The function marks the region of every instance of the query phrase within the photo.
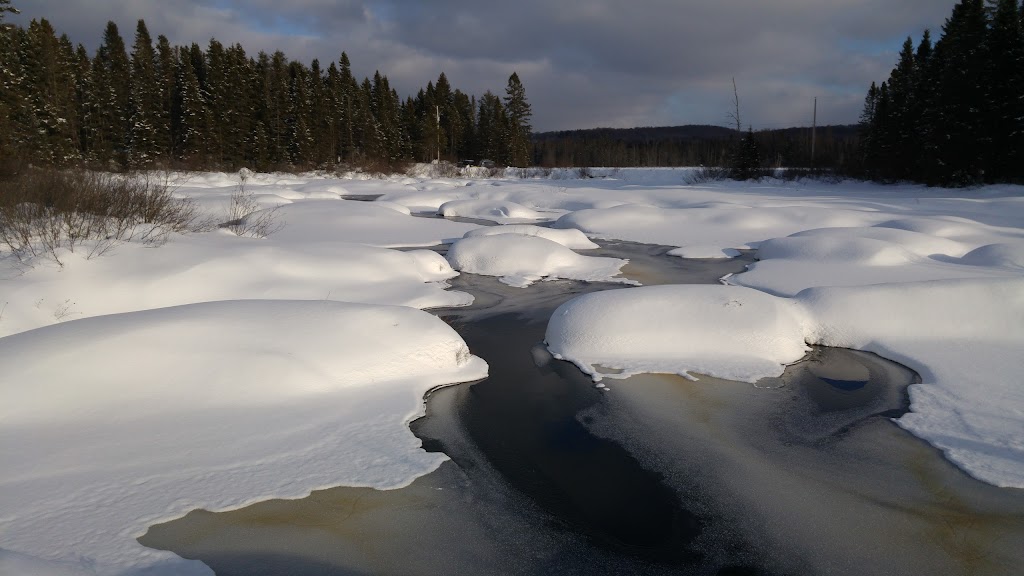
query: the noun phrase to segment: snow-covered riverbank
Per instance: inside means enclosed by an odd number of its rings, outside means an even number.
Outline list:
[[[409,212],[451,212],[463,217],[506,222],[545,219],[596,237],[662,244],[705,255],[761,246],[761,261],[728,281],[747,288],[709,287],[710,293],[645,296],[644,290],[623,290],[648,311],[632,320],[575,327],[576,333],[608,329],[636,335],[632,341],[579,361],[611,367],[646,353],[687,369],[711,371],[652,344],[644,319],[673,320],[659,338],[683,328],[729,364],[754,349],[730,341],[710,303],[733,291],[750,289],[760,328],[747,337],[784,343],[786,354],[769,356],[778,368],[808,342],[867,349],[914,367],[924,380],[911,388],[912,410],[898,423],[937,446],[968,473],[999,486],[1024,487],[1024,390],[1018,383],[1024,346],[1024,187],[1004,186],[961,191],[867,184],[719,183],[689,187],[681,170],[620,170],[598,180],[331,179],[319,176],[250,175],[245,187],[278,219],[279,229],[267,238],[238,237],[225,230],[175,237],[158,249],[123,243],[103,257],[66,256],[63,267],[42,260],[26,268],[0,252],[0,462],[0,569],[32,566],[106,574],[205,572],[204,566],[142,547],[133,540],[150,524],[198,508],[223,509],[270,497],[295,497],[330,485],[400,486],[437,467],[443,457],[423,452],[407,427],[429,387],[483,377],[487,368],[446,325],[419,309],[469,303],[468,295],[444,290],[444,280],[457,273],[448,262],[429,251],[397,251],[394,247],[424,247],[460,238],[477,225],[412,217]],[[522,283],[553,276],[609,279],[619,264],[586,259],[578,238],[563,243],[534,232],[526,242],[479,235],[456,250],[451,263]],[[206,173],[183,179],[175,194],[194,198],[211,217],[225,219],[238,175]],[[352,202],[342,195],[379,195],[377,203]],[[521,258],[502,257],[511,242]],[[795,309],[792,323],[774,309]],[[751,380],[763,366],[742,373]]]

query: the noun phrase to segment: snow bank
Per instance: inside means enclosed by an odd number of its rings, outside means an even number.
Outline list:
[[[335,300],[362,303],[406,305],[421,308],[467,305],[473,301],[469,294],[447,291],[443,281],[457,275],[438,255],[398,251],[355,244],[310,242],[281,244],[265,239],[238,238],[226,232],[178,237],[158,249],[131,244],[119,245],[114,254],[89,260],[83,254],[66,254],[63,268],[41,263],[26,272],[8,269],[6,281],[0,276],[4,287],[1,305],[7,304],[0,324],[0,336],[56,323],[98,315],[216,300],[259,299]]]
[[[446,218],[461,217],[488,220],[503,224],[507,223],[530,222],[552,219],[552,215],[539,212],[515,202],[478,199],[461,199],[446,202],[438,207],[437,214]]]
[[[578,250],[595,249],[600,247],[588,239],[584,233],[575,229],[555,229],[537,226],[520,224],[511,224],[509,225],[477,228],[466,233],[464,237],[472,237],[505,234],[515,234],[540,237],[560,244],[571,249]]]
[[[908,365],[922,375],[922,383],[911,387],[911,412],[898,421],[900,425],[944,451],[950,459],[977,478],[999,486],[1024,488],[1024,435],[1020,434],[1024,391],[1019,384],[1024,346],[1024,277],[1002,279],[961,279],[846,287],[827,287],[807,289],[791,299],[775,297],[752,289],[727,286],[659,286],[589,294],[567,302],[554,313],[547,328],[546,341],[553,355],[573,362],[597,380],[603,377],[622,378],[639,372],[696,373],[749,382],[781,374],[784,365],[800,359],[805,343],[868,350]]]
[[[455,242],[448,250],[447,258],[453,268],[459,271],[498,277],[501,282],[518,287],[526,287],[538,280],[559,278],[572,280],[635,283],[627,279],[616,277],[627,261],[613,258],[582,256],[560,244],[542,237],[516,234],[502,234],[470,237]]]
[[[424,452],[406,424],[423,411],[423,393],[435,386],[485,377],[487,364],[471,355],[462,339],[440,319],[416,309],[331,302],[235,301],[207,303],[79,320],[3,338],[0,348],[0,438],[2,507],[0,548],[47,560],[89,564],[100,574],[116,574],[152,568],[209,573],[203,566],[140,545],[133,540],[152,524],[176,517],[196,508],[225,509],[272,497],[300,498],[311,490],[339,484],[397,488],[434,469],[445,457]],[[8,565],[20,560],[5,553],[0,559]]]
[[[923,382],[911,387],[911,412],[897,421],[901,426],[943,450],[949,458],[978,479],[1000,486],[1024,488],[1024,409],[1024,388],[1020,384],[1024,343],[1024,277],[1006,279],[981,279],[953,280],[843,288],[813,288],[800,293],[796,298],[816,321],[807,339],[823,345],[864,349],[904,363],[921,374]]]
[[[554,228],[575,228],[596,237],[681,247],[700,246],[705,254],[711,246],[718,250],[750,248],[766,240],[813,228],[871,225],[883,217],[871,211],[846,209],[830,209],[808,206],[754,207],[744,204],[718,203],[713,205],[685,208],[665,208],[656,206],[631,204],[599,209],[580,210],[560,217],[554,224]]]
[[[805,354],[803,318],[800,310],[790,302],[748,288],[721,286],[688,285],[684,286],[655,286],[588,294],[569,301],[556,310],[548,324],[545,340],[554,357],[571,361],[596,380],[606,377],[623,378],[642,372],[676,373],[686,376],[705,374],[728,379],[752,382],[764,377],[781,375],[784,365],[798,360]]]
[[[339,242],[352,242],[384,247],[430,246],[450,242],[479,226],[438,219],[410,217],[408,207],[388,202],[368,202],[337,200],[318,200],[292,203],[277,208],[273,216],[284,225],[270,236],[274,243]]]
[[[760,261],[750,266],[747,272],[729,279],[730,283],[761,289],[777,295],[791,296],[806,288],[820,286],[849,286],[963,278],[1018,276],[1019,271],[1001,269],[996,263],[1006,263],[1010,269],[1019,248],[1010,245],[969,253],[970,244],[924,233],[886,227],[849,227],[808,230],[788,237],[769,240],[760,244],[757,253]],[[975,235],[979,232],[979,226],[975,223]]]

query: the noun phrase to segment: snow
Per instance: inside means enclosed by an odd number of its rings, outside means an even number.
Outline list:
[[[1020,384],[1024,338],[1024,186],[995,186],[962,190],[855,183],[714,182],[688,186],[686,169],[593,170],[597,178],[572,179],[572,171],[556,171],[550,179],[476,176],[468,180],[419,175],[390,177],[227,173],[169,174],[176,195],[194,199],[206,217],[225,223],[239,189],[281,226],[265,238],[239,237],[225,229],[172,237],[160,248],[125,242],[104,255],[62,254],[63,267],[43,259],[24,264],[0,253],[0,574],[209,574],[205,565],[143,547],[134,541],[147,527],[197,508],[224,509],[340,484],[396,488],[435,468],[444,456],[424,452],[406,424],[423,410],[423,394],[430,387],[483,377],[487,370],[449,327],[422,309],[469,304],[471,296],[449,290],[446,281],[459,273],[490,274],[518,286],[555,278],[630,283],[617,275],[626,261],[577,254],[594,246],[586,236],[674,246],[673,255],[691,258],[730,257],[736,249],[755,248],[759,261],[721,286],[634,287],[588,295],[564,304],[548,325],[548,346],[601,380],[641,371],[710,374],[748,381],[777,374],[811,343],[865,349],[906,364],[923,377],[910,391],[911,407],[896,423],[937,447],[969,474],[998,486],[1024,488],[1024,389]],[[488,228],[412,213],[439,213],[502,223]],[[423,247],[454,240],[446,258]],[[381,197],[375,202],[351,202],[341,197]],[[557,219],[552,229],[528,225]]]
[[[669,285],[591,293],[571,300],[556,309],[548,324],[545,340],[555,358],[570,360],[595,379],[628,377],[643,372],[675,373],[691,377],[695,374],[706,374],[733,380],[752,382],[764,377],[781,375],[784,365],[799,360],[805,353],[802,311],[788,302],[752,289],[728,286],[673,286]]]
[[[498,277],[501,282],[516,287],[526,287],[541,279],[565,279],[630,283],[627,279],[617,277],[626,260],[613,258],[584,256],[578,254],[561,244],[543,237],[518,234],[493,234],[467,237],[452,244],[447,253],[447,258],[453,268],[459,271]]]
[[[508,225],[480,228],[466,232],[465,237],[471,237],[501,234],[515,234],[540,237],[557,243],[574,250],[596,249],[600,246],[589,240],[584,233],[575,229],[556,229],[531,225],[517,224]]]
[[[526,206],[510,201],[500,201],[469,199],[447,201],[439,207],[437,213],[445,218],[460,217],[489,220],[500,223],[531,222],[550,219],[550,215],[541,213]]]
[[[424,452],[406,424],[423,412],[422,395],[434,386],[485,377],[487,364],[471,355],[462,339],[440,319],[414,308],[319,301],[248,300],[206,303],[95,317],[7,336],[0,347],[0,386],[5,400],[0,409],[0,458],[4,462],[1,548],[49,560],[88,557],[101,573],[129,573],[162,563],[184,562],[169,553],[146,549],[134,541],[151,524],[177,517],[195,508],[228,509],[271,497],[300,498],[315,489],[339,484],[396,488],[436,468],[445,457]]]

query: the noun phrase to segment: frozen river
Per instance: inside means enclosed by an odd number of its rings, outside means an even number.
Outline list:
[[[487,380],[435,390],[428,398],[426,416],[411,425],[427,450],[444,452],[452,460],[404,489],[386,491],[345,487],[319,491],[301,500],[273,500],[225,513],[194,512],[178,520],[150,528],[141,543],[205,562],[218,574],[587,574],[600,573],[787,574],[927,573],[932,574],[1009,574],[1024,561],[1024,494],[975,481],[943,459],[942,454],[890,422],[907,410],[906,387],[918,378],[912,371],[869,353],[818,347],[781,377],[753,385],[702,377],[695,381],[668,375],[640,375],[599,388],[572,364],[552,359],[542,343],[547,320],[557,306],[579,294],[623,286],[559,280],[516,289],[488,277],[465,274],[453,281],[454,288],[476,296],[472,307],[436,310],[491,367]],[[685,260],[664,255],[666,247],[604,241],[598,255],[631,259],[623,273],[646,284],[716,283],[723,275],[741,271],[751,256],[729,261]]]

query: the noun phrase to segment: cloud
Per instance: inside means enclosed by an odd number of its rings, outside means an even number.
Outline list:
[[[225,44],[241,43],[248,52],[283,50],[293,60],[330,62],[347,50],[356,73],[366,77],[379,69],[402,94],[412,94],[444,71],[455,87],[479,95],[488,89],[500,94],[511,71],[518,71],[534,109],[534,128],[542,130],[594,127],[699,123],[723,124],[731,102],[732,78],[736,78],[746,119],[756,128],[807,124],[812,99],[819,96],[819,117],[833,123],[855,123],[867,84],[884,79],[895,62],[895,54],[906,35],[918,38],[925,27],[936,32],[953,6],[953,0],[772,0],[589,0],[585,2],[462,0],[242,0],[14,0],[24,13],[9,20],[20,24],[44,16],[74,40],[94,50],[107,20],[114,19],[130,44],[137,19],[145,19],[152,35],[165,34],[173,43],[206,45],[212,36]]]

